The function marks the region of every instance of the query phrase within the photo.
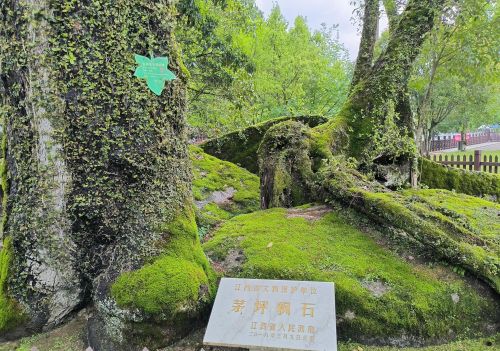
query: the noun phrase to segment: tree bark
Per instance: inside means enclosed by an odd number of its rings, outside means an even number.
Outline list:
[[[200,271],[199,299],[181,302],[190,306],[198,306],[212,291],[207,285],[212,273],[191,224],[194,220],[191,201],[191,174],[187,154],[184,112],[186,103],[184,78],[175,41],[172,35],[175,13],[173,2],[160,3],[147,1],[30,1],[6,0],[0,4],[2,51],[1,59],[2,111],[6,134],[4,179],[7,201],[3,213],[3,242],[7,244],[1,254],[13,259],[0,262],[0,272],[8,271],[4,286],[0,286],[0,312],[15,309],[22,319],[12,317],[9,324],[0,325],[0,339],[48,329],[62,322],[74,311],[91,304],[95,312],[89,324],[90,341],[94,350],[136,350],[145,339],[157,346],[165,345],[187,323],[174,325],[173,316],[177,319],[195,317],[194,307],[189,312],[172,310],[172,315],[146,313],[136,306],[131,314],[127,306],[119,305],[111,291],[113,284],[127,272],[137,272],[159,257],[170,257]],[[159,98],[148,89],[145,82],[134,77],[134,54],[164,56],[170,59],[170,69],[179,77],[168,84]],[[149,333],[154,329],[163,330],[159,339],[153,340]],[[177,284],[178,274],[165,278],[170,284]],[[151,323],[148,330],[137,328],[136,323]],[[189,272],[180,269],[180,276]]]

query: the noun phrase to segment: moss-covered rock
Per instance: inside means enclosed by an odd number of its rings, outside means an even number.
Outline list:
[[[405,344],[422,344],[460,337],[481,335],[494,329],[499,321],[499,302],[483,288],[477,290],[478,282],[465,280],[445,266],[426,264],[410,255],[399,256],[381,243],[385,242],[384,236],[374,229],[372,223],[348,211],[330,211],[306,206],[297,210],[273,209],[235,217],[220,227],[209,242],[204,244],[205,249],[213,259],[226,269],[225,275],[255,278],[331,281],[336,284],[336,298],[339,335],[343,339],[349,338],[360,341]],[[238,259],[239,264],[232,262],[237,255],[243,256]]]
[[[226,134],[218,138],[212,139],[201,145],[204,151],[223,160],[227,160],[244,168],[255,174],[259,172],[258,165],[258,158],[257,151],[264,135],[269,128],[274,125],[288,120],[292,120],[304,123],[310,127],[314,127],[327,121],[326,117],[312,116],[302,116],[298,117],[282,117],[263,122],[241,130]]]
[[[119,306],[134,307],[151,314],[164,313],[173,318],[181,311],[196,310],[198,303],[200,286],[209,286],[207,275],[201,267],[187,260],[170,256],[164,256],[157,259],[152,263],[144,266],[138,270],[122,274],[114,284],[112,288],[112,294]]]
[[[196,210],[196,218],[201,238],[208,232],[210,228],[236,215],[246,213],[252,212],[259,209],[259,178],[245,169],[207,154],[199,147],[191,145],[189,149],[189,153],[193,166],[193,195],[195,200]]]
[[[420,158],[419,162],[420,174],[420,181],[424,184],[431,188],[436,188],[452,190],[462,193],[477,196],[488,196],[493,197],[496,201],[500,201],[500,176],[496,174],[489,174],[485,172],[474,172],[445,166],[424,158]]]
[[[310,153],[310,129],[300,122],[296,121],[286,121],[270,127],[262,141],[258,150],[261,197],[261,208],[280,207],[290,207],[300,205],[309,201],[310,195],[308,180],[312,177],[313,169]]]
[[[491,249],[498,250],[500,243],[500,222],[498,218],[500,214],[500,205],[484,199],[441,189],[407,189],[400,192],[412,198],[415,204],[419,202],[425,204],[428,209],[434,211],[434,216],[440,217],[444,223],[451,227],[462,227],[472,233],[476,241],[483,240],[488,241]],[[449,217],[447,222],[444,216]]]
[[[362,174],[340,157],[333,157],[328,160],[326,166],[319,170],[311,181],[314,197],[328,203],[341,203],[345,206],[356,209],[360,213],[385,228],[385,233],[408,246],[413,246],[433,257],[445,261],[482,279],[498,292],[500,291],[500,272],[499,245],[498,240],[493,240],[482,234],[480,229],[474,227],[472,223],[475,219],[470,220],[454,211],[446,208],[445,204],[437,207],[421,199],[413,193],[392,191]],[[486,213],[494,213],[498,211],[498,204],[485,200],[480,205],[472,197],[470,203],[476,206],[476,212],[480,212],[479,207],[487,208]],[[453,194],[446,190],[442,190],[444,194]],[[489,220],[496,220],[496,215]]]

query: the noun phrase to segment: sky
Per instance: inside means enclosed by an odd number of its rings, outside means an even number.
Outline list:
[[[324,22],[328,27],[339,24],[339,41],[343,44],[349,52],[351,60],[355,60],[357,56],[360,38],[360,34],[358,31],[358,24],[353,24],[352,19],[355,6],[350,4],[351,0],[256,0],[256,4],[264,13],[267,17],[272,8],[274,3],[278,4],[282,13],[289,23],[292,24],[296,16],[300,15],[306,18],[311,29],[319,29]],[[381,20],[379,28],[382,30],[387,27],[387,21],[384,16]]]

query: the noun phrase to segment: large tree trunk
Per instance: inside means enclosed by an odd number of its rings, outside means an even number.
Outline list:
[[[350,133],[348,153],[352,156],[360,158],[366,153],[367,148],[372,147],[372,136],[377,127],[383,123],[387,113],[387,106],[389,101],[396,103],[396,110],[401,113],[398,124],[403,128],[407,128],[411,131],[410,125],[411,119],[404,107],[398,108],[397,102],[407,100],[407,85],[413,63],[427,34],[434,24],[435,16],[439,14],[444,5],[444,0],[425,1],[421,0],[414,0],[409,2],[399,21],[397,26],[391,34],[387,49],[376,62],[368,75],[358,85],[344,107],[341,117],[345,119],[351,131]]]
[[[416,182],[417,176],[416,148],[412,133],[412,118],[407,91],[407,85],[413,63],[419,52],[427,33],[431,30],[436,18],[441,12],[444,6],[445,0],[411,0],[397,22],[396,28],[391,31],[388,46],[367,73],[357,74],[360,78],[338,116],[312,130],[309,150],[300,150],[301,154],[309,154],[313,161],[311,171],[306,173],[316,174],[313,178],[321,177],[321,170],[327,172],[336,161],[331,161],[338,154],[356,159],[360,170],[374,173],[387,186],[399,187],[411,180],[412,184]],[[261,159],[260,164],[270,168],[278,164]],[[306,166],[302,160],[300,165],[288,166],[288,169],[302,169]],[[280,201],[268,197],[264,203],[275,205]],[[376,6],[368,1],[365,16],[370,15],[369,6]],[[294,154],[300,151],[281,150],[282,154]],[[286,198],[285,193],[290,190],[284,189],[281,194],[271,195]],[[282,177],[281,172],[276,172],[266,169],[266,174],[278,174]],[[360,73],[364,71],[365,64],[359,64],[358,68]],[[274,184],[279,183],[278,179],[273,180],[267,177],[268,181]],[[274,159],[287,158],[271,153]],[[270,189],[269,184],[262,184],[262,189]],[[366,23],[372,31],[373,22]],[[364,63],[366,56],[360,54],[360,58]],[[267,144],[273,144],[268,139]],[[289,179],[295,178],[290,174]]]
[[[185,86],[173,36],[174,10],[172,1],[157,2],[143,1],[31,1],[5,0],[0,5],[2,48],[2,115],[5,126],[6,143],[5,147],[4,194],[8,198],[3,213],[3,242],[0,287],[0,316],[0,339],[50,328],[60,323],[74,311],[86,305],[93,305],[95,312],[89,326],[89,335],[94,350],[126,350],[146,346],[153,348],[163,344],[187,325],[187,321],[210,296],[209,282],[213,279],[208,263],[202,252],[193,222],[190,187],[191,178],[185,139]],[[169,56],[171,70],[181,77],[168,84],[159,98],[148,90],[145,83],[134,77],[134,54]],[[171,305],[161,305],[152,310],[137,295],[168,295],[169,287],[180,285],[179,279],[193,284],[191,296],[172,297]],[[157,288],[149,275],[139,276],[143,270],[163,264],[164,291],[150,291]],[[132,285],[140,277],[143,291],[128,291]],[[150,328],[141,328],[147,322]]]

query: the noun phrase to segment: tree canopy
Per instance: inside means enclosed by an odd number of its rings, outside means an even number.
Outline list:
[[[293,24],[288,24],[276,5],[266,19],[251,1],[230,0],[222,2],[210,0],[196,0],[180,2],[180,13],[187,26],[179,26],[178,35],[183,51],[184,62],[191,76],[188,88],[190,101],[188,119],[197,134],[212,136],[273,118],[282,116],[311,115],[333,116],[337,113],[347,95],[352,66],[348,59],[347,52],[335,37],[336,29],[325,27],[317,31],[312,31],[303,17],[297,17]]]

